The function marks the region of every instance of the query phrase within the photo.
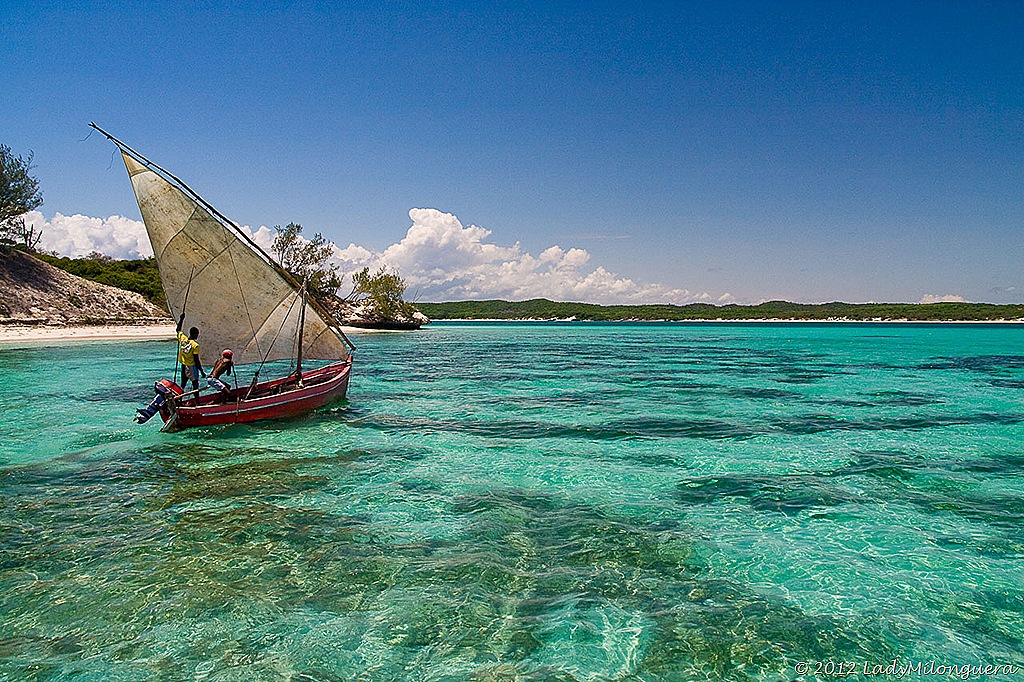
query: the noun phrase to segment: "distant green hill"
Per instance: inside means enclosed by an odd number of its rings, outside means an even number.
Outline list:
[[[1024,320],[1024,305],[1002,305],[971,303],[891,304],[884,303],[854,304],[837,302],[820,304],[800,304],[783,301],[772,301],[753,306],[697,304],[681,306],[669,305],[609,306],[581,303],[553,302],[545,298],[516,302],[497,300],[439,303],[417,303],[416,308],[433,320],[458,319],[494,319],[505,320],[574,318],[580,320],[607,321],[637,320],[646,321],[661,320],[674,321],[697,320],[751,320],[770,319],[799,320],[843,320],[866,321],[876,320],[949,321]]]

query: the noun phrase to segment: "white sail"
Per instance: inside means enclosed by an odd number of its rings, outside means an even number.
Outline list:
[[[195,325],[200,331],[201,359],[208,367],[224,348],[231,349],[238,364],[295,358],[302,302],[300,293],[268,259],[178,187],[122,150],[124,159],[154,252],[167,302],[175,321],[185,312],[184,331]],[[348,349],[334,328],[316,310],[307,308],[303,324],[303,358],[336,360],[348,358]]]

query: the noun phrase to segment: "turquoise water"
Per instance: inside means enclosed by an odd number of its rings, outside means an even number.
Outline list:
[[[1011,325],[731,325],[446,323],[411,334],[361,334],[348,402],[299,420],[163,434],[130,421],[135,408],[150,400],[152,380],[173,370],[173,342],[0,346],[0,680],[746,680],[831,679],[823,664],[862,666],[900,661],[1024,666],[1024,327]]]

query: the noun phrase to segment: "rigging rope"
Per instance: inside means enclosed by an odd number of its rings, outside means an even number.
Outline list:
[[[257,354],[265,358],[260,347],[260,341],[252,319],[248,304],[245,298],[245,294],[237,270],[233,256],[229,248],[225,248],[238,286],[240,295],[252,335],[252,340],[255,341]]]
[[[286,313],[283,317],[281,323],[262,360],[254,375],[252,383],[246,397],[248,398],[251,394],[257,383],[260,373],[276,343],[297,301],[297,297],[293,297],[292,301]]]

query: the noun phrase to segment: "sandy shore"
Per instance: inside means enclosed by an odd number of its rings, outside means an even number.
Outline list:
[[[97,325],[66,327],[7,325],[0,326],[0,343],[18,342],[100,340],[133,339],[173,339],[175,335],[175,325],[169,322],[165,324],[137,325]]]
[[[171,323],[147,325],[104,325],[65,327],[6,325],[0,326],[0,344],[43,343],[56,343],[80,341],[173,339],[175,335],[175,325]],[[348,327],[342,327],[343,332],[347,335],[365,333],[372,330]]]

